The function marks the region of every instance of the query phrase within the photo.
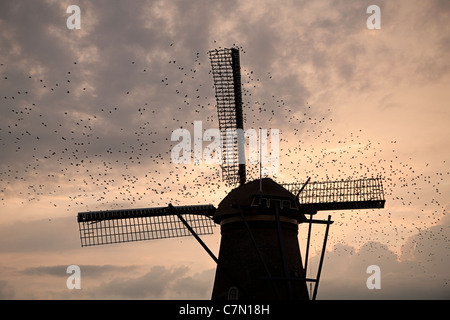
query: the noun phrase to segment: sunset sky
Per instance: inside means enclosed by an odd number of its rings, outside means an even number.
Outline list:
[[[419,1],[345,0],[291,1],[166,1],[19,1],[5,0],[0,6],[0,299],[210,299],[216,265],[193,237],[188,237],[81,248],[76,217],[78,212],[124,208],[217,203],[232,189],[223,183],[219,164],[173,164],[171,133],[181,127],[193,132],[193,121],[202,121],[202,129],[219,128],[208,51],[218,48],[240,47],[245,128],[280,129],[280,169],[273,179],[278,182],[316,181],[383,176],[386,202],[385,209],[330,212],[333,220],[317,299],[450,299],[450,123],[450,2],[445,0]],[[81,290],[66,288],[68,265],[78,265],[81,270]],[[368,290],[366,268],[377,264],[381,271],[381,289]],[[366,23],[370,4],[381,8],[381,29],[369,30]],[[313,262],[309,271],[314,275],[324,230],[318,226],[314,230]],[[67,29],[69,5],[78,5],[81,11],[80,29]],[[201,237],[217,256],[220,242],[220,229],[215,227],[215,234]],[[248,167],[250,179],[260,177],[256,166]],[[299,239],[303,250],[306,226],[300,227]],[[319,212],[315,218],[326,219],[328,212]]]

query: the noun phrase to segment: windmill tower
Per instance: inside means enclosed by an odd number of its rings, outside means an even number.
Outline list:
[[[300,254],[298,238],[298,225],[306,220],[305,216],[299,212],[299,204],[290,192],[269,178],[265,178],[261,181],[263,193],[259,193],[260,181],[256,180],[240,186],[229,193],[220,203],[214,215],[214,221],[221,226],[221,241],[219,255],[219,266],[223,266],[225,273],[221,268],[217,268],[212,296],[213,299],[225,299],[231,296],[237,296],[244,299],[308,299],[308,295],[302,261]]]
[[[317,220],[312,218],[318,211],[379,208],[383,208],[385,203],[381,177],[355,180],[314,182],[279,184],[268,177],[246,182],[246,173],[244,148],[242,100],[239,49],[234,48],[209,51],[210,56],[222,143],[222,179],[232,185],[240,184],[220,202],[217,208],[210,204],[189,206],[171,206],[163,207],[84,212],[77,213],[82,247],[116,243],[188,236],[193,235],[217,265],[211,299],[297,299],[304,300],[316,298],[325,251],[329,228],[332,223],[330,214],[327,220]],[[312,224],[321,224],[326,226],[319,266],[315,278],[308,278],[307,271]],[[218,258],[205,244],[199,236],[213,233],[214,223],[221,226],[221,240]],[[298,238],[299,224],[308,224],[308,231],[305,258],[301,257]],[[307,290],[306,282],[314,283],[314,292],[310,295]]]

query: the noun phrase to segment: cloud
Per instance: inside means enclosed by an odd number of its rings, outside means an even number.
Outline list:
[[[64,250],[70,250],[79,247],[79,233],[77,229],[76,217],[67,217],[65,218],[51,218],[27,221],[18,221],[11,224],[4,224],[0,226],[0,252],[4,253],[13,252],[50,252]]]
[[[208,299],[209,291],[211,287],[212,269],[191,275],[187,273],[191,270],[185,266],[173,266],[169,268],[161,266],[153,266],[149,272],[137,277],[129,277],[119,276],[106,283],[102,284],[96,288],[92,289],[93,296],[102,299],[106,298],[115,299]]]
[[[411,261],[417,264],[418,269],[426,271],[432,271],[437,274],[445,274],[449,271],[447,267],[450,265],[450,247],[449,243],[450,233],[449,205],[447,205],[444,217],[440,224],[422,230],[408,238],[402,247],[402,252],[400,257],[402,261]],[[447,279],[444,283],[447,287],[450,283],[450,280]]]
[[[450,294],[450,286],[447,267],[450,263],[448,240],[450,236],[450,221],[445,213],[439,224],[424,228],[407,238],[402,247],[402,251],[399,255],[380,241],[370,241],[363,244],[360,248],[340,243],[335,244],[332,250],[326,253],[319,291],[318,299],[448,299]],[[185,265],[162,266],[158,265],[97,265],[85,263],[79,265],[81,269],[82,289],[78,292],[66,290],[65,283],[67,265],[61,264],[32,266],[19,269],[15,268],[4,269],[2,274],[8,277],[0,280],[0,293],[7,299],[19,297],[33,298],[94,299],[209,299],[214,281],[215,268],[207,269],[198,268],[194,270]],[[381,290],[369,290],[365,284],[369,276],[366,271],[370,265],[378,265],[381,271]],[[19,252],[34,249],[41,253],[46,246],[41,243],[38,247],[15,248],[12,252]],[[310,262],[309,273],[314,276],[319,256],[313,256]],[[118,252],[110,247],[110,255],[121,255],[123,261],[127,255],[120,247]],[[86,252],[86,258],[71,261],[90,261],[89,255],[99,251]],[[60,238],[53,238],[53,242],[65,242]]]
[[[171,300],[184,299],[210,299],[215,271],[214,268],[197,272],[184,265],[163,266],[159,265],[84,265],[80,265],[80,280],[81,288],[77,290],[71,290],[66,287],[66,281],[70,275],[66,273],[67,265],[54,265],[31,267],[22,269],[10,268],[4,269],[1,275],[7,279],[0,279],[0,297],[4,299],[129,299]]]
[[[210,299],[214,280],[215,270],[214,268],[195,273],[176,280],[173,284],[171,290],[170,299]]]
[[[447,272],[441,268],[437,268],[433,263],[425,263],[415,260],[399,260],[396,254],[391,251],[384,245],[378,242],[372,242],[367,244],[357,252],[352,246],[336,245],[332,252],[328,252],[325,261],[318,294],[318,299],[449,299],[450,291]],[[381,275],[380,279],[381,289],[368,289],[366,283],[371,274],[367,269],[371,265],[379,266]]]
[[[448,257],[442,251],[447,248],[447,224],[438,223],[433,209],[447,202],[448,151],[444,147],[448,133],[447,89],[450,66],[447,53],[450,46],[449,4],[446,0],[404,3],[380,0],[382,29],[371,32],[365,27],[366,9],[373,1],[299,1],[278,3],[274,1],[120,1],[112,5],[110,1],[78,1],[81,11],[81,30],[67,30],[66,25],[68,1],[0,1],[0,186],[0,250],[8,267],[16,260],[24,263],[16,270],[26,270],[35,276],[52,277],[64,269],[61,255],[69,260],[79,253],[79,239],[75,218],[77,211],[156,206],[168,204],[218,203],[228,190],[223,185],[219,166],[177,166],[170,162],[171,132],[181,127],[191,129],[193,121],[202,120],[204,129],[218,127],[213,86],[207,51],[219,47],[240,46],[244,91],[246,128],[281,128],[280,179],[335,179],[381,174],[386,177],[387,208],[377,218],[376,214],[341,216],[342,223],[349,231],[339,231],[337,242],[357,236],[359,242],[338,246],[329,256],[340,278],[331,276],[328,288],[325,279],[318,293],[328,297],[381,296],[404,296],[421,296],[418,282],[424,280],[422,288],[442,297],[448,287],[441,283]],[[203,298],[210,271],[192,270],[167,266],[131,276],[127,270],[112,266],[108,276],[123,273],[116,284],[109,278],[98,289],[97,296],[106,295],[108,286],[118,296],[131,297],[134,286],[144,297],[182,297],[191,292]],[[380,263],[383,280],[382,290],[370,292],[365,288],[367,263]],[[8,279],[0,284],[1,296],[21,296],[27,287],[11,287],[14,283]],[[106,252],[83,251],[82,255],[96,255],[99,261],[84,263],[87,274],[99,274],[107,269],[94,269]],[[401,254],[385,244],[405,245]],[[421,212],[421,216],[403,216],[405,212]],[[149,284],[152,289],[139,288],[139,281]],[[38,255],[44,255],[46,260],[32,260]],[[166,284],[155,281],[157,277],[167,280]],[[342,294],[342,288],[352,289],[348,294]],[[259,171],[247,171],[257,178]],[[407,270],[408,278],[399,270]]]
[[[171,7],[163,15],[174,22],[177,29],[182,29],[184,34],[177,36],[180,41],[171,46],[174,40],[166,36],[164,25],[159,24],[159,11],[143,2],[133,5],[118,3],[118,7],[103,3],[90,4],[81,2],[83,25],[92,32],[72,42],[73,34],[63,24],[61,28],[56,27],[65,17],[65,11],[58,15],[59,6],[51,6],[45,25],[42,20],[32,36],[5,17],[11,36],[7,38],[18,46],[26,45],[28,37],[39,40],[39,47],[25,47],[20,53],[6,52],[3,66],[6,80],[2,92],[10,103],[0,111],[2,115],[0,126],[5,135],[1,142],[12,151],[1,154],[0,172],[5,179],[1,186],[2,198],[17,196],[30,202],[37,201],[50,195],[56,197],[83,198],[83,205],[92,199],[105,200],[105,194],[116,193],[111,199],[134,203],[133,199],[143,199],[132,190],[137,188],[136,182],[131,185],[125,181],[141,181],[143,188],[155,190],[160,194],[159,180],[155,176],[172,170],[170,159],[171,132],[179,126],[187,127],[198,117],[193,106],[203,109],[213,101],[213,90],[204,83],[211,83],[207,61],[205,39],[201,35],[209,30],[205,25],[205,13],[193,6],[184,7],[183,3]],[[25,4],[10,6],[9,10],[28,16],[44,11],[48,4]],[[203,115],[216,115],[212,106]],[[57,42],[58,48],[47,53],[44,48],[52,48]],[[49,27],[56,28],[54,33],[47,32]],[[181,192],[186,189],[182,185],[178,188]],[[53,44],[46,47],[46,41]]]
[[[13,299],[15,296],[15,292],[14,290],[6,280],[0,280],[0,299],[2,300]]]
[[[139,266],[128,265],[130,266],[104,265],[79,265],[83,278],[88,277],[92,278],[101,277],[109,273],[127,273],[135,271]],[[68,265],[55,265],[51,266],[42,266],[25,268],[19,272],[30,276],[45,276],[68,277],[67,271]]]
[[[303,133],[311,123],[298,124],[306,117],[313,115],[321,119],[326,113],[321,107],[341,99],[337,92],[367,93],[388,80],[384,74],[402,73],[402,82],[411,79],[412,70],[401,68],[402,50],[394,52],[390,46],[393,40],[386,33],[376,39],[365,34],[366,3],[329,2],[323,1],[316,4],[299,2],[286,7],[266,2],[257,6],[251,3],[201,2],[195,4],[154,2],[118,3],[112,6],[106,2],[79,2],[82,9],[82,35],[64,27],[66,15],[63,4],[26,2],[18,4],[5,3],[4,23],[7,27],[0,39],[13,44],[1,48],[19,47],[19,52],[6,52],[1,72],[9,79],[3,81],[2,92],[7,97],[0,124],[3,146],[9,150],[1,155],[0,173],[4,180],[0,188],[5,197],[19,196],[26,202],[58,195],[75,205],[73,198],[83,198],[83,204],[101,203],[105,208],[116,205],[133,205],[144,198],[141,189],[161,191],[159,180],[170,179],[170,173],[180,175],[182,181],[188,171],[170,164],[170,134],[175,128],[191,126],[192,121],[208,119],[208,125],[217,126],[209,64],[206,52],[219,44],[229,46],[233,43],[243,46],[242,63],[246,91],[246,127],[269,126],[275,128],[284,128],[288,117],[295,116],[290,122]],[[404,19],[411,8],[398,7],[387,3],[383,8],[383,28],[389,29],[394,16]],[[14,23],[15,14],[25,16],[35,27]],[[311,98],[320,102],[318,107],[306,111],[305,102]],[[427,61],[435,61],[439,69],[443,63],[434,52]],[[436,12],[443,3],[430,4],[430,12]],[[356,111],[352,108],[341,111],[346,122],[348,112]],[[185,183],[176,187],[184,195]],[[364,111],[359,118],[373,118]],[[231,29],[218,33],[221,26]],[[128,181],[139,181],[139,186],[133,185]],[[438,43],[447,43],[442,35]]]
[[[409,237],[403,245],[401,254],[396,254],[384,244],[378,241],[371,241],[366,243],[358,250],[350,245],[336,244],[332,251],[326,253],[323,271],[318,292],[318,299],[450,299],[450,282],[448,276],[448,267],[450,263],[450,259],[448,239],[450,238],[450,220],[446,217],[441,224],[424,229]],[[371,274],[366,272],[370,265],[376,265],[380,267],[381,275],[381,289],[375,289],[369,290],[366,285],[366,281]],[[318,257],[314,257],[312,264],[317,266]]]

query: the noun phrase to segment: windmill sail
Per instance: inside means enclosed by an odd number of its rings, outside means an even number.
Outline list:
[[[383,187],[381,177],[369,178],[353,180],[330,181],[310,182],[307,184],[299,195],[299,200],[303,213],[310,213],[314,214],[318,211],[327,210],[366,209],[371,208],[383,208],[385,203]],[[287,183],[282,185],[294,194],[304,185],[301,183]]]
[[[81,247],[116,243],[177,237],[190,236],[190,232],[173,212],[169,207],[157,207],[153,208],[133,209],[100,211],[82,212],[78,213],[78,220],[81,243]],[[214,223],[212,217],[216,208],[212,205],[194,205],[192,206],[175,206],[176,210],[190,225],[195,232],[200,235],[213,234]]]
[[[237,183],[244,184],[246,179],[245,158],[245,151],[243,127],[242,96],[240,66],[239,49],[235,48],[228,49],[214,50],[209,52],[213,76],[219,123],[219,128],[221,132],[222,146],[222,176],[223,180],[232,185]]]

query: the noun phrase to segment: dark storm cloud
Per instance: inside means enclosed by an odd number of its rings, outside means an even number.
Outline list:
[[[209,28],[205,27],[206,17],[201,9],[181,3],[173,12],[163,12],[163,15],[173,15],[178,42],[166,32],[168,19],[157,17],[152,2],[127,3],[121,2],[114,6],[104,3],[87,4],[81,3],[84,34],[78,38],[66,28],[64,19],[67,15],[55,6],[46,11],[47,4],[10,6],[7,20],[12,44],[21,48],[20,53],[9,53],[5,55],[2,72],[4,76],[2,119],[3,146],[11,151],[2,155],[2,172],[5,179],[13,178],[2,191],[20,188],[20,181],[33,187],[46,176],[65,175],[58,185],[50,180],[45,183],[50,193],[64,184],[75,185],[69,176],[80,173],[90,180],[99,172],[99,165],[109,173],[108,183],[120,181],[116,176],[123,169],[145,167],[155,164],[170,164],[171,132],[180,127],[188,127],[195,120],[202,120],[193,109],[208,106],[213,115],[211,78],[208,74],[205,42]],[[52,15],[52,19],[42,20],[30,17],[30,21],[37,24],[34,34],[10,21],[14,14],[23,11],[26,17],[45,11],[41,16]],[[29,39],[39,39],[39,45],[34,45]],[[26,67],[16,68],[20,60]],[[167,169],[159,166],[160,172]]]
[[[60,7],[49,4],[43,1],[20,1],[18,2],[3,2],[3,9],[0,15],[4,28],[4,32],[11,41],[8,45],[2,46],[0,50],[4,61],[22,63],[29,67],[31,62],[41,64],[48,68],[59,68],[63,62],[67,61],[67,55],[70,55],[70,48],[65,48],[63,43],[53,36],[51,32],[51,27],[58,28],[65,25],[65,15],[61,14]],[[25,66],[20,64],[16,66],[20,69]],[[24,23],[16,23],[19,20]]]

